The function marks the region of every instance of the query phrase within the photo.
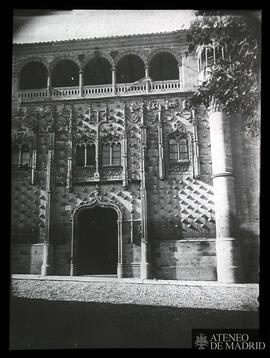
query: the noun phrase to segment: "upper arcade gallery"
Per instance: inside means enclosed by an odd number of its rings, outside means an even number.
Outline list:
[[[62,87],[85,86],[108,85],[114,82],[120,84],[129,83],[133,83],[143,78],[149,78],[153,81],[158,81],[179,80],[179,66],[181,65],[174,54],[164,51],[153,55],[150,59],[147,65],[138,54],[127,54],[121,57],[114,66],[114,65],[97,51],[95,55],[86,61],[83,54],[78,56],[78,61],[68,58],[64,58],[55,59],[48,68],[43,62],[36,59],[30,59],[20,67],[18,75],[19,83],[18,90],[41,89],[51,87]]]

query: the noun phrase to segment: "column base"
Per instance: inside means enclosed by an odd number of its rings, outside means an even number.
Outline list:
[[[119,263],[118,262],[117,269],[117,278],[123,278],[123,264]]]
[[[52,257],[52,246],[46,243],[44,244],[43,245],[43,261],[41,267],[41,275],[44,276],[48,275],[51,273],[52,269],[51,261]]]
[[[147,279],[153,278],[152,277],[151,267],[150,263],[144,262],[143,261],[140,265],[140,277],[142,280]]]
[[[42,276],[46,276],[50,274],[51,272],[51,265],[47,264],[44,265],[44,263],[41,267],[41,274]]]
[[[243,282],[243,279],[241,263],[241,257],[239,241],[234,238],[227,237],[225,238],[216,238],[216,246],[217,268],[217,278],[218,282],[227,283],[239,283]]]
[[[72,263],[70,266],[70,276],[74,276],[74,266]]]

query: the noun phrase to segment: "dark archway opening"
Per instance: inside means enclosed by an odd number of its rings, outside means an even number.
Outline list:
[[[85,67],[84,70],[84,85],[94,85],[111,84],[112,82],[112,77],[111,66],[109,62],[105,59],[99,56],[97,56],[89,61]]]
[[[46,88],[47,86],[47,70],[45,66],[41,63],[37,61],[32,61],[34,62],[27,63],[22,69],[20,73],[19,89],[21,90],[34,89],[39,89]]]
[[[145,77],[144,63],[139,56],[135,55],[125,55],[119,62],[117,66],[117,74],[116,78],[118,83],[132,83],[136,81]]]
[[[110,208],[105,208],[95,207],[97,208],[83,210],[79,215],[78,220],[78,244],[77,259],[78,275],[84,275],[117,274],[118,249],[117,214],[115,210]]]
[[[164,52],[163,52],[154,56],[150,62],[149,71],[150,77],[151,77],[153,81],[159,81],[172,80],[179,79],[179,72],[178,65],[177,61],[172,54]]]
[[[77,64],[70,60],[60,60],[55,66],[52,71],[52,86],[55,87],[63,87],[78,86],[79,84],[79,69],[77,65]]]

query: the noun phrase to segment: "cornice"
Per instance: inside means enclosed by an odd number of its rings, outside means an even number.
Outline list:
[[[79,51],[112,48],[124,48],[136,46],[154,46],[167,44],[180,44],[184,45],[187,43],[186,38],[187,30],[177,30],[179,31],[144,34],[139,34],[120,36],[103,37],[97,38],[97,37],[85,39],[77,39],[58,41],[27,43],[13,44],[13,55],[19,55],[41,53],[54,53],[67,51],[67,45],[69,51]]]

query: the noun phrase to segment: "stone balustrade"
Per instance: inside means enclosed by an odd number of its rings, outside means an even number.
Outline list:
[[[111,84],[90,86],[83,86],[81,89],[79,86],[67,87],[57,87],[50,90],[44,89],[22,90],[18,91],[18,99],[23,102],[30,102],[47,100],[51,99],[58,100],[85,98],[89,98],[120,97],[133,95],[152,94],[163,93],[180,92],[184,91],[180,84],[179,80],[171,80],[169,81],[154,81],[147,87],[146,83],[140,83],[132,85],[132,83],[119,83],[115,85],[115,92]]]

